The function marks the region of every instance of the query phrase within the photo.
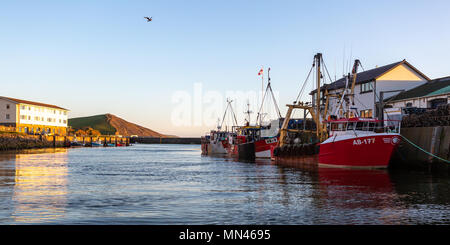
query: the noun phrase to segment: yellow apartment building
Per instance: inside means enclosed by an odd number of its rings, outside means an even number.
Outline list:
[[[0,96],[0,125],[4,126],[15,127],[15,131],[31,134],[44,134],[67,135],[68,115],[69,110],[55,105],[19,99]]]

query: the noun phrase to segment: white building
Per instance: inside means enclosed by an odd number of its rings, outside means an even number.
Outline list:
[[[52,134],[65,135],[67,131],[68,117],[68,109],[53,105],[30,101],[0,96],[0,125],[4,126],[15,127],[15,131],[24,133],[37,134],[43,133]]]
[[[354,92],[354,104],[349,105],[351,108],[355,108],[360,117],[366,117],[370,118],[375,117],[382,117],[382,114],[377,105],[379,101],[397,94],[402,90],[408,90],[426,83],[430,80],[428,77],[418,70],[405,60],[391,64],[358,73]],[[321,89],[322,93],[327,89],[329,94],[342,94],[344,90],[346,81],[344,77],[332,83],[324,85]],[[339,101],[337,97],[330,97],[328,110],[329,112],[336,111],[342,116],[343,111],[338,109]],[[315,98],[316,91],[312,91],[310,94],[312,95],[312,101],[315,105]],[[351,81],[348,81],[348,87],[351,87]]]
[[[399,120],[406,113],[405,109],[411,108],[434,109],[443,104],[448,104],[450,100],[450,77],[446,77],[442,78],[436,79],[422,85],[398,94],[392,97],[385,100],[385,118],[389,117],[391,119]]]

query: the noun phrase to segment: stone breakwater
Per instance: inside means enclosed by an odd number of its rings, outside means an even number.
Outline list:
[[[120,144],[128,146],[130,142],[129,138],[116,136],[57,136],[49,135],[51,136],[37,135],[27,135],[15,133],[3,132],[5,133],[0,133],[0,151],[9,150],[17,150],[26,149],[41,148],[62,147],[66,147],[70,146],[70,142],[76,142],[88,145],[94,142],[100,142],[103,144],[108,145],[109,144],[116,145]]]
[[[52,141],[47,140],[47,138],[45,137],[30,135],[11,134],[7,133],[8,134],[1,134],[0,137],[0,150],[4,151],[5,150],[17,150],[24,149],[41,148],[54,147],[54,145]],[[63,146],[63,142],[62,144],[61,142],[59,146]]]

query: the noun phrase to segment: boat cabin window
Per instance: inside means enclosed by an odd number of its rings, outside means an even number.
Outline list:
[[[369,122],[369,126],[368,130],[371,131],[373,131],[375,128],[376,124],[373,122]]]
[[[351,122],[347,123],[347,130],[354,130],[355,124],[354,122]]]
[[[346,130],[347,124],[347,122],[341,122],[339,123],[331,123],[331,131],[342,131]]]
[[[355,130],[359,130],[360,131],[364,130],[364,122],[358,122],[357,121]]]

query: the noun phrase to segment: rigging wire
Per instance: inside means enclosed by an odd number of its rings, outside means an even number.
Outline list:
[[[305,81],[304,82],[298,95],[295,102],[298,102],[299,99],[302,95],[306,86],[304,85],[306,85],[311,74],[314,67],[314,63],[310,70]]]
[[[261,116],[262,119],[262,115],[261,112],[264,104],[265,98],[269,90],[272,96],[273,102],[276,110],[279,117],[280,118],[282,117],[281,113],[278,107],[278,105],[277,103],[271,87],[270,80],[269,81],[267,85],[266,90],[263,97],[260,109],[259,108],[257,119],[256,121],[257,123]]]
[[[326,72],[330,81],[330,84],[332,81],[334,80],[332,80],[327,68],[325,63],[323,59],[323,56],[321,59],[322,63],[324,66]],[[325,80],[324,83],[325,85]]]

